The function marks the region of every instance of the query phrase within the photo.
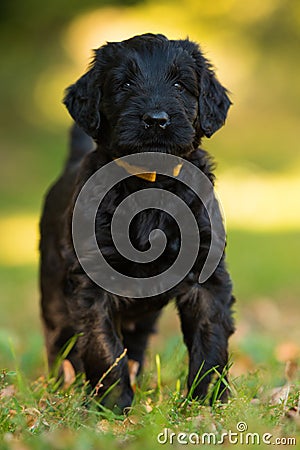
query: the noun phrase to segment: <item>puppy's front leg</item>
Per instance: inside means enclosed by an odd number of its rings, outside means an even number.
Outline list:
[[[188,389],[190,389],[200,368],[202,367],[201,372],[198,376],[199,381],[206,372],[210,371],[199,383],[197,383],[192,397],[202,399],[206,396],[212,376],[215,372],[209,370],[215,367],[221,374],[228,361],[228,338],[233,332],[233,323],[230,308],[233,300],[229,289],[216,289],[212,284],[211,288],[199,285],[191,288],[189,292],[177,298],[177,306],[179,311],[184,338],[189,354],[189,362]],[[221,383],[219,393],[223,392],[221,399],[226,402],[227,394],[226,384]]]
[[[81,290],[75,297],[69,299],[69,306],[77,332],[81,333],[78,342],[79,352],[82,359],[87,380],[93,388],[97,387],[97,394],[99,398],[117,381],[117,384],[103,401],[105,405],[111,408],[116,405],[122,410],[131,405],[133,397],[133,392],[130,386],[128,367],[128,360],[127,355],[119,359],[124,351],[123,345],[117,333],[113,319],[113,301],[106,292],[96,288],[89,287]]]

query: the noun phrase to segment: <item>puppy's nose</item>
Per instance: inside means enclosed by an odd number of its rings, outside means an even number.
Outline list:
[[[170,119],[168,114],[164,111],[158,111],[154,112],[148,112],[143,115],[142,119],[146,128],[148,128],[152,126],[158,126],[163,129],[165,129],[170,123]]]

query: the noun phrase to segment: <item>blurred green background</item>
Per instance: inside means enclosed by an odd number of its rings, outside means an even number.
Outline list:
[[[300,263],[300,128],[299,124],[300,102],[300,2],[296,0],[254,0],[250,2],[237,0],[160,0],[134,1],[92,0],[80,1],[54,0],[42,4],[36,0],[3,0],[0,6],[0,42],[1,54],[0,77],[0,149],[1,153],[0,176],[0,297],[0,367],[13,367],[12,349],[22,369],[31,377],[45,372],[42,332],[39,318],[37,269],[38,219],[45,190],[56,177],[66,156],[70,119],[61,102],[64,89],[83,73],[90,60],[92,50],[107,41],[118,41],[143,32],[160,32],[171,38],[190,38],[199,42],[205,54],[215,65],[218,77],[230,91],[233,104],[226,126],[210,140],[202,144],[217,160],[218,192],[225,212],[228,235],[228,263],[234,282],[237,299],[237,332],[231,342],[235,374],[243,373],[274,360],[296,359],[299,355],[300,329],[299,325]],[[163,317],[162,336],[172,336],[178,332],[178,323],[174,310],[170,307]],[[157,340],[154,345],[163,346],[163,340]]]

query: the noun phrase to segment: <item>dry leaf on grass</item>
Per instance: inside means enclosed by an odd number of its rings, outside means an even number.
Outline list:
[[[62,366],[64,378],[64,382],[63,387],[64,389],[68,389],[74,382],[76,378],[76,374],[73,366],[69,360],[68,359],[64,359],[62,363]]]
[[[292,387],[288,384],[281,387],[278,387],[271,390],[271,396],[270,403],[271,405],[286,404],[287,399],[290,391],[290,387]]]
[[[152,402],[151,398],[147,398],[147,399],[144,406],[145,406],[145,409],[147,413],[150,413],[153,409]]]
[[[124,424],[125,426],[129,425],[133,425],[135,426],[141,424],[141,418],[137,415],[132,414],[132,415],[127,416],[125,420],[124,419]]]
[[[298,407],[292,407],[294,408],[290,408],[286,413],[286,417],[287,417],[296,421],[296,422],[300,427],[300,412]]]
[[[289,383],[296,379],[297,375],[298,368],[298,364],[294,361],[290,360],[288,361],[287,362],[285,368],[285,376],[287,380]]]
[[[0,399],[9,398],[14,396],[16,392],[15,386],[13,385],[9,385],[0,390]]]
[[[110,423],[107,419],[103,419],[99,421],[97,425],[97,429],[102,432],[108,432],[110,428]]]
[[[130,381],[131,386],[135,392],[136,384],[136,378],[139,368],[140,364],[136,361],[132,359],[129,359],[128,362],[128,366]]]
[[[282,343],[276,347],[275,353],[278,360],[282,362],[292,361],[296,361],[300,356],[300,346],[291,341],[287,341]]]
[[[253,359],[248,355],[244,354],[238,354],[235,359],[234,363],[231,368],[230,372],[233,377],[238,377],[242,375],[248,374],[250,371],[254,370],[255,367]]]
[[[27,425],[30,431],[33,431],[39,424],[41,413],[38,409],[34,408],[27,408],[23,411],[25,412]]]
[[[271,398],[270,403],[273,405],[280,404],[284,404],[284,406],[286,406],[289,394],[292,387],[294,387],[291,383],[295,380],[297,376],[298,366],[296,362],[294,361],[289,360],[286,362],[285,369],[285,377],[287,381],[287,383],[283,386],[272,389],[271,394]]]

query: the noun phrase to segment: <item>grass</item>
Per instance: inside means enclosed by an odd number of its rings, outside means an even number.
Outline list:
[[[249,433],[258,433],[261,440],[264,433],[272,433],[272,443],[277,438],[297,438],[300,442],[299,395],[299,370],[290,375],[287,361],[297,362],[299,358],[299,313],[298,300],[300,292],[298,265],[300,242],[298,232],[259,232],[230,229],[228,233],[228,263],[235,284],[237,329],[230,346],[232,366],[230,370],[231,399],[223,406],[218,399],[221,392],[221,381],[225,374],[218,374],[218,367],[213,370],[217,385],[210,390],[211,403],[194,401],[186,388],[187,357],[174,307],[170,304],[161,319],[159,335],[154,337],[151,343],[144,372],[138,381],[133,407],[125,418],[98,407],[92,395],[88,395],[84,380],[80,378],[66,390],[61,389],[53,379],[47,376],[43,338],[39,316],[37,270],[36,265],[0,266],[1,305],[0,332],[0,450],[22,450],[37,449],[54,450],[117,449],[125,447],[131,449],[149,449],[160,448],[166,439],[166,447],[181,448],[180,439],[187,440],[188,436],[179,433],[189,433],[191,439],[201,439],[203,433],[213,433],[209,439],[220,439],[225,432],[237,432],[237,423],[246,422]],[[246,432],[240,432],[237,437],[245,440]],[[205,375],[201,372],[195,384]],[[262,443],[251,448],[264,448]],[[201,447],[211,448],[207,443]]]
[[[228,237],[227,258],[230,272],[231,272],[238,298],[244,301],[250,301],[258,297],[268,297],[281,302],[283,297],[285,302],[292,298],[297,299],[300,294],[299,274],[298,276],[300,260],[300,236],[299,231],[267,232],[269,231],[262,232],[232,229],[228,231]]]
[[[111,448],[149,449],[160,448],[165,441],[173,447],[180,449],[181,445],[177,440],[200,439],[210,439],[223,440],[230,444],[228,436],[224,438],[224,433],[237,433],[237,427],[247,427],[247,433],[257,433],[256,439],[261,439],[265,433],[271,433],[270,441],[274,442],[276,438],[300,438],[299,429],[299,417],[295,412],[299,406],[299,392],[296,385],[289,388],[288,396],[282,388],[281,400],[271,402],[273,392],[270,386],[265,384],[262,373],[257,371],[249,375],[231,380],[231,398],[227,404],[219,403],[215,390],[211,391],[212,406],[208,406],[208,401],[202,402],[193,400],[174,376],[172,383],[167,383],[168,376],[165,372],[171,369],[175,375],[181,372],[186,379],[186,358],[182,358],[179,365],[166,352],[159,357],[153,355],[148,358],[147,369],[137,384],[134,405],[126,416],[115,415],[97,404],[92,396],[87,395],[86,385],[80,377],[69,389],[57,389],[56,380],[42,376],[34,381],[28,379],[18,367],[13,371],[2,371],[0,378],[1,405],[0,420],[1,449],[16,449],[75,450]],[[238,432],[237,437],[240,441],[246,438],[246,432]],[[203,433],[209,433],[205,438]]]

